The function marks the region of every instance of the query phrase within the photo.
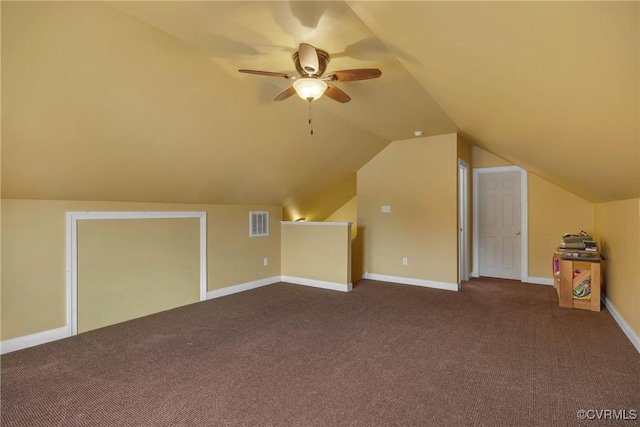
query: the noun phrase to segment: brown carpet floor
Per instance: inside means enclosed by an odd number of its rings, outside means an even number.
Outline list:
[[[640,356],[605,309],[599,313],[559,308],[554,288],[505,280],[477,279],[464,283],[460,293],[363,280],[349,294],[281,283],[145,317],[6,355],[1,357],[1,426],[483,426],[638,425],[638,421],[577,421],[576,412],[581,409],[640,410]]]

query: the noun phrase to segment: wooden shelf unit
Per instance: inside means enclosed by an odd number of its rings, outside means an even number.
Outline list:
[[[560,307],[584,309],[599,312],[601,308],[601,263],[602,259],[599,254],[595,253],[591,256],[582,258],[578,256],[571,256],[558,251],[554,253],[553,270],[554,286],[558,295]],[[590,290],[589,298],[585,299],[574,297],[573,291],[575,286],[579,285],[582,281],[590,279]]]

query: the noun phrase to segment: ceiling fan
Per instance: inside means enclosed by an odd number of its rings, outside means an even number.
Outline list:
[[[337,101],[343,103],[349,102],[351,98],[342,90],[330,84],[332,82],[342,82],[372,79],[380,77],[382,73],[380,69],[355,69],[335,71],[325,75],[326,67],[330,60],[330,56],[325,50],[317,49],[308,43],[300,43],[298,51],[294,53],[292,58],[299,75],[276,72],[242,69],[237,70],[244,73],[283,78],[294,81],[292,85],[277,96],[274,100],[281,101],[297,93],[301,98],[310,102],[319,98],[324,94]]]

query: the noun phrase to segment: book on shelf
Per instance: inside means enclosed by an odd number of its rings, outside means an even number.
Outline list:
[[[601,260],[602,256],[596,250],[578,249],[562,248],[558,248],[557,252],[560,254],[563,259],[569,258],[574,259],[582,259]]]
[[[571,242],[573,243],[561,242],[561,243],[559,247],[562,249],[574,249],[585,250],[583,249],[592,250],[597,250],[597,243],[594,241],[586,241],[582,242]]]

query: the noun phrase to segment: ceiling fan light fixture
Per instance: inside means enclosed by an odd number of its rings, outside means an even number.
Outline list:
[[[327,83],[322,80],[314,78],[305,77],[297,79],[293,82],[293,86],[295,90],[299,97],[310,102],[315,100],[319,98],[323,95],[327,88]]]

